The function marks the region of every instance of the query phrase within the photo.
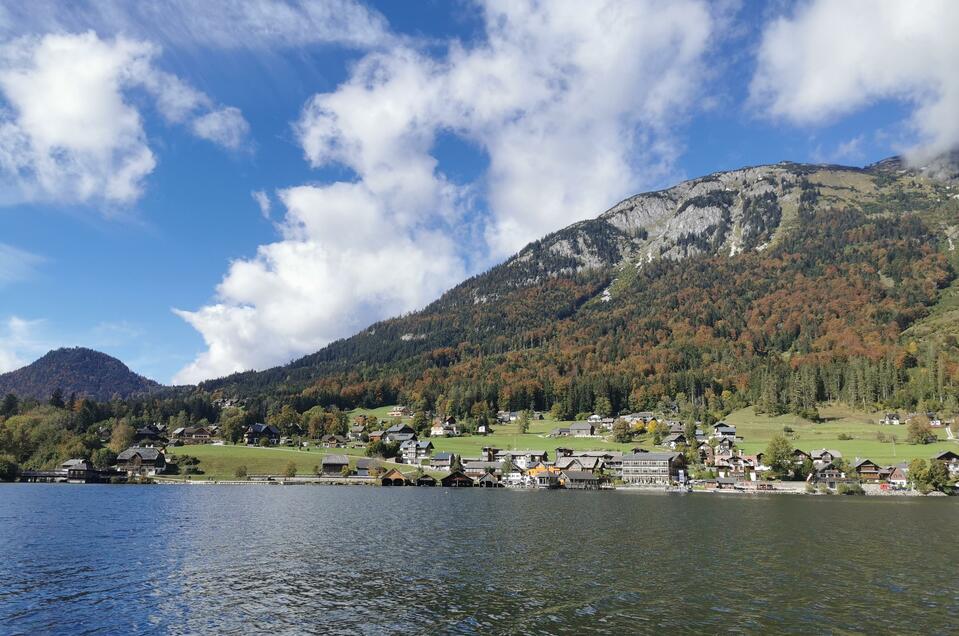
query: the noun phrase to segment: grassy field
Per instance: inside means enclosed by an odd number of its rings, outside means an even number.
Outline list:
[[[878,424],[883,413],[867,413],[836,405],[826,405],[819,409],[824,422],[814,423],[792,415],[773,417],[755,414],[752,407],[731,413],[725,420],[737,426],[737,434],[745,439],[739,444],[749,455],[763,450],[774,435],[784,432],[784,426],[793,429],[793,433],[787,434],[794,446],[807,451],[819,448],[828,448],[838,450],[850,461],[856,457],[867,458],[881,464],[891,464],[918,458],[930,458],[942,450],[959,450],[959,444],[946,440],[945,430],[936,431],[941,441],[926,445],[910,445],[905,442],[906,426],[891,426]],[[898,441],[894,444],[890,442],[882,443],[877,440],[877,432],[881,432],[888,438],[895,434]],[[852,436],[852,440],[842,440],[838,437],[840,433]]]
[[[959,442],[946,441],[944,429],[937,431],[941,441],[926,445],[905,444],[906,427],[879,425],[880,413],[866,413],[834,405],[820,407],[823,422],[814,423],[792,415],[773,417],[756,414],[751,407],[732,413],[725,420],[737,426],[737,434],[745,438],[739,444],[748,455],[764,450],[771,438],[788,427],[794,431],[786,435],[794,446],[807,451],[818,448],[837,449],[850,461],[857,457],[868,458],[880,464],[892,464],[918,457],[928,459],[942,450],[959,450]],[[175,461],[177,455],[191,455],[200,459],[200,467],[204,474],[192,476],[193,480],[213,479],[218,480],[233,479],[237,466],[245,465],[249,474],[283,474],[289,461],[295,461],[299,475],[311,475],[326,453],[346,454],[354,458],[364,456],[364,448],[328,449],[312,447],[308,451],[285,447],[262,447],[197,445],[169,449],[170,460]],[[468,457],[477,457],[484,446],[508,450],[546,450],[554,460],[556,448],[570,448],[576,450],[627,450],[637,446],[656,451],[649,436],[640,437],[629,444],[619,444],[600,438],[547,437],[551,430],[569,423],[546,419],[532,422],[528,432],[522,435],[515,423],[494,426],[494,432],[486,436],[464,436],[452,438],[430,438],[436,451],[445,451]],[[371,410],[359,409],[350,412],[351,416],[365,414],[388,420],[389,406]],[[886,437],[898,437],[896,444],[878,442],[876,434],[881,431]],[[414,469],[410,466],[385,462],[384,467],[396,467],[408,473]],[[840,433],[852,436],[851,440],[839,440]]]
[[[345,454],[351,456],[351,464],[355,465],[355,458],[364,456],[364,449],[325,449],[315,448],[301,450],[285,447],[262,448],[239,445],[193,445],[168,449],[168,461],[175,462],[178,455],[187,455],[197,457],[200,461],[199,468],[204,471],[204,475],[193,475],[191,480],[218,480],[233,479],[238,466],[246,466],[248,475],[261,474],[282,475],[290,461],[296,462],[298,475],[312,475],[314,467],[320,464],[324,454]],[[384,467],[399,467],[405,472],[411,472],[414,467],[384,462]],[[182,475],[172,477],[182,479]]]

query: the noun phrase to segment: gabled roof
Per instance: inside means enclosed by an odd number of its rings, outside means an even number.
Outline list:
[[[671,461],[682,455],[679,453],[655,452],[646,452],[642,453],[636,453],[624,454],[623,459],[624,461],[631,460],[642,460],[665,461]]]
[[[117,457],[117,461],[130,461],[135,455],[139,455],[142,460],[152,461],[157,459],[163,455],[157,448],[149,447],[131,447],[121,452]]]
[[[577,430],[584,430],[596,428],[589,422],[575,422],[569,426],[570,431]]]
[[[356,469],[367,469],[373,464],[373,460],[369,458],[360,458],[356,460]]]
[[[946,450],[941,452],[934,456],[934,459],[938,460],[945,461],[959,460],[959,454],[950,450]]]
[[[453,454],[451,452],[441,451],[443,452],[438,452],[433,455],[433,461],[448,461],[452,459]]]
[[[592,472],[571,470],[566,470],[561,473],[561,476],[572,481],[594,481],[598,479]]]
[[[338,454],[331,454],[323,457],[321,464],[324,465],[344,465],[349,464],[349,460],[346,455]]]

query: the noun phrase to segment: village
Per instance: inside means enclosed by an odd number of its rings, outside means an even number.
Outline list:
[[[98,470],[88,459],[70,459],[53,470],[23,471],[19,481],[82,483],[204,483],[201,461],[187,452],[202,447],[291,450],[298,452],[318,451],[319,457],[311,474],[305,476],[295,469],[259,474],[238,468],[231,479],[217,479],[217,483],[295,484],[357,484],[387,486],[419,486],[586,490],[643,489],[670,492],[712,492],[822,494],[914,494],[923,487],[910,472],[910,463],[882,464],[865,457],[844,457],[841,451],[829,448],[807,450],[778,448],[775,463],[762,451],[745,453],[736,426],[720,420],[710,426],[692,425],[649,412],[631,413],[615,418],[596,415],[544,431],[540,438],[552,442],[540,449],[502,448],[483,442],[494,433],[494,425],[485,424],[465,434],[454,417],[433,417],[428,431],[420,435],[408,422],[412,414],[406,407],[392,407],[386,419],[360,414],[351,422],[346,435],[325,434],[314,440],[304,440],[302,435],[285,435],[274,425],[258,423],[249,426],[236,447],[226,445],[217,426],[180,427],[168,432],[160,425],[150,425],[137,430],[134,445],[118,454],[115,466]],[[624,428],[660,430],[649,447],[637,445],[620,449],[588,448],[590,440],[603,447]],[[941,473],[940,483],[953,487],[959,478],[959,451],[941,450],[930,456],[928,466]],[[542,420],[542,413],[498,412],[496,426],[509,426],[522,418]],[[472,453],[437,449],[453,438],[469,438]],[[891,427],[906,422],[896,414],[886,414],[880,423]],[[936,428],[944,424],[930,413]]]

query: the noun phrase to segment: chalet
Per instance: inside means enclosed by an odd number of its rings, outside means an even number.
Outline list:
[[[680,477],[680,473],[685,467],[684,457],[681,453],[649,452],[623,455],[622,463],[623,481],[628,484],[639,485],[668,485]]]
[[[548,466],[540,462],[526,471],[527,485],[538,488],[554,488],[558,487],[558,476],[561,471],[554,466]]]
[[[430,436],[435,437],[451,437],[458,436],[460,433],[455,417],[450,416],[444,419],[438,418],[434,419],[430,431]]]
[[[712,428],[712,437],[716,439],[727,439],[735,442],[736,434],[736,427],[723,422],[716,422]]]
[[[610,418],[606,417],[608,418],[603,418],[600,422],[600,427],[604,430],[608,431],[612,431],[614,425],[616,421],[616,418]]]
[[[943,421],[939,418],[937,414],[929,411],[926,415],[930,426],[938,428],[943,426]]]
[[[171,439],[186,444],[204,444],[209,442],[212,436],[211,432],[208,428],[200,426],[201,427],[180,427],[174,430],[171,435]]]
[[[887,477],[890,472],[868,459],[858,459],[853,465],[853,469],[861,480],[869,482],[877,482]]]
[[[842,458],[841,452],[833,449],[817,449],[811,451],[809,455],[815,465],[820,465],[831,464],[835,461]]]
[[[560,487],[568,489],[594,490],[599,489],[600,485],[599,479],[594,473],[586,471],[564,470],[558,475],[558,483]]]
[[[346,438],[340,435],[327,434],[322,437],[320,441],[321,445],[326,448],[341,448],[346,446],[347,442]]]
[[[382,440],[385,431],[379,430],[375,431],[371,431],[368,436],[369,441],[374,443]]]
[[[411,411],[408,407],[404,406],[395,406],[388,413],[389,417],[407,417],[411,415]]]
[[[392,468],[380,477],[380,482],[382,486],[406,486],[409,482],[407,478],[398,469]]]
[[[374,461],[369,458],[357,458],[355,468],[356,476],[361,477],[370,477],[370,470],[374,465]]]
[[[757,467],[756,460],[742,455],[733,455],[732,457],[717,459],[715,466],[719,477],[729,477],[745,479],[755,479],[755,475]]]
[[[381,440],[390,442],[401,443],[411,440],[416,440],[415,430],[411,427],[405,424],[397,424],[385,429]]]
[[[423,474],[415,480],[414,484],[419,487],[435,487],[438,483],[435,478],[428,474]]]
[[[441,485],[444,487],[474,487],[474,480],[460,471],[455,471],[445,476],[441,480]]]
[[[323,476],[342,476],[343,468],[349,466],[349,459],[346,455],[336,454],[330,454],[323,457],[320,467],[320,474]]]
[[[639,412],[637,413],[633,413],[623,416],[623,419],[632,424],[639,422],[646,424],[656,418],[652,412]]]
[[[435,470],[450,471],[454,455],[451,452],[436,452],[430,459],[430,467]]]
[[[813,472],[807,477],[807,483],[823,485],[830,490],[836,490],[840,484],[844,484],[855,483],[856,480],[850,479],[831,462],[817,464],[814,468]]]
[[[602,469],[604,465],[604,461],[601,457],[591,456],[574,456],[572,457],[564,457],[556,460],[555,467],[561,470],[593,473]]]
[[[679,447],[688,445],[688,441],[684,433],[674,433],[669,435],[663,440],[662,445],[674,450]]]
[[[500,451],[495,454],[493,460],[503,462],[509,457],[514,466],[525,470],[536,463],[548,461],[548,451],[528,450],[526,451]]]
[[[570,427],[559,427],[553,429],[550,433],[550,437],[565,437],[570,435]]]
[[[349,428],[347,437],[349,441],[354,442],[361,442],[364,434],[364,427],[360,425],[355,425]]]
[[[432,454],[433,448],[432,442],[425,440],[416,441],[411,439],[404,442],[400,445],[400,451],[404,463],[411,464],[419,464],[422,460],[427,459]]]
[[[502,474],[502,462],[492,461],[467,460],[463,462],[463,472],[470,477],[479,477],[489,472],[496,474]]]
[[[881,424],[890,425],[899,425],[902,423],[899,415],[895,413],[887,413],[884,418],[880,422]]]
[[[697,442],[696,448],[700,458],[700,461],[705,465],[712,465],[715,458],[714,448],[706,442]]]
[[[261,423],[255,423],[247,428],[244,434],[244,438],[247,445],[259,445],[262,439],[266,439],[270,445],[278,445],[281,436],[280,431],[274,426]]]
[[[151,476],[162,474],[166,468],[165,456],[159,449],[151,447],[131,447],[120,453],[117,457],[117,470],[125,473],[130,476]]]
[[[492,433],[492,427],[486,423],[482,423],[477,426],[476,430],[476,434],[481,435],[487,435]]]
[[[504,487],[504,485],[497,477],[490,473],[486,473],[476,479],[475,482],[476,487],[483,487],[487,488]]]
[[[154,424],[150,424],[136,430],[134,437],[134,442],[138,444],[148,443],[152,444],[165,442],[166,440],[159,427]]]
[[[950,475],[954,477],[959,477],[959,454],[953,451],[948,450],[940,452],[932,460],[944,462],[946,465]]]
[[[800,466],[807,460],[812,461],[810,454],[800,449],[797,448],[792,451],[793,462],[795,465]]]
[[[594,435],[595,427],[592,422],[576,422],[570,425],[570,435],[574,437],[589,437]]]
[[[598,424],[602,422],[603,418],[601,415],[596,414],[592,414],[587,418],[587,422],[594,424]]]

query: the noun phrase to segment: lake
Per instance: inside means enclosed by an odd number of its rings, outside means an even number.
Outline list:
[[[440,634],[737,632],[754,633],[956,633],[959,625],[959,500],[947,499],[713,495],[665,495],[624,492],[503,491],[410,488],[237,486],[118,486],[20,484],[0,486],[0,632],[7,634],[251,634]]]

